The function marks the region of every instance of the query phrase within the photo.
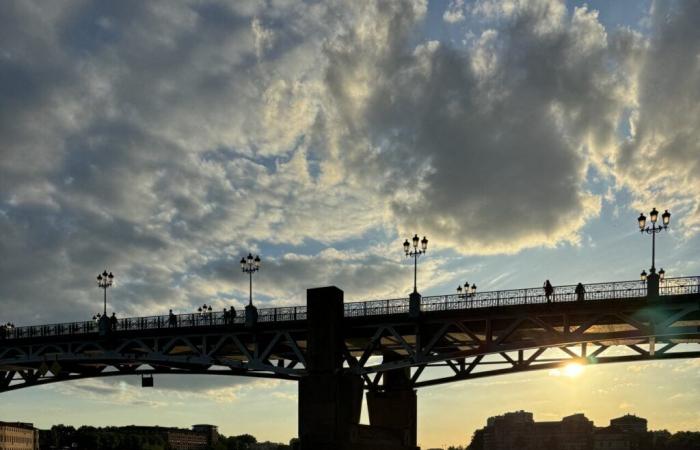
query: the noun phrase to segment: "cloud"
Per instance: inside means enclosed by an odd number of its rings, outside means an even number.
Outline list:
[[[3,33],[0,67],[3,101],[0,111],[3,151],[0,167],[0,252],[11,257],[0,260],[0,296],[16,322],[42,322],[89,317],[98,310],[97,291],[90,291],[92,274],[107,266],[119,277],[116,310],[125,313],[161,310],[170,306],[189,308],[209,291],[184,291],[193,270],[225,255],[247,253],[257,242],[299,244],[309,237],[330,244],[382,225],[381,207],[342,180],[331,182],[319,177],[307,135],[314,126],[318,110],[318,51],[325,36],[333,30],[332,7],[292,2],[275,10],[261,9],[260,5],[141,3],[44,8],[30,2],[2,5]],[[28,310],[26,298],[45,300],[31,302]]]
[[[679,227],[683,235],[689,236],[700,231],[700,184],[696,175],[700,169],[700,131],[696,125],[700,120],[700,31],[697,26],[700,15],[700,6],[695,2],[654,2],[651,14],[651,26],[649,40],[643,51],[639,52],[634,80],[636,97],[629,114],[629,131],[614,158],[616,179],[633,193],[635,207],[646,212],[654,206],[661,209],[670,208],[676,218],[673,225]]]
[[[466,51],[436,42],[426,42],[413,47],[408,44],[415,25],[422,17],[420,6],[397,8],[370,7],[365,16],[377,18],[371,26],[348,30],[325,48],[330,62],[325,83],[336,107],[326,124],[331,161],[339,163],[342,170],[376,186],[378,194],[384,198],[401,233],[419,227],[429,235],[465,253],[492,253],[515,252],[524,248],[566,242],[578,243],[585,218],[596,217],[602,200],[585,189],[588,162],[584,155],[590,145],[607,145],[614,137],[624,89],[608,67],[612,56],[611,39],[597,19],[597,13],[580,7],[570,17],[562,7],[549,7],[549,2],[526,2],[499,16]]]
[[[452,0],[449,4],[443,15],[443,20],[448,23],[454,23],[461,22],[465,20],[464,11],[463,13],[464,5],[464,0]]]

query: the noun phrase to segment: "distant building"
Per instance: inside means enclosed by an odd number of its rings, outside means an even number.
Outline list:
[[[39,431],[33,427],[32,423],[8,422],[0,422],[0,450],[39,450]]]
[[[605,428],[600,428],[595,431],[593,438],[593,450],[632,450],[632,437],[631,435],[613,427],[607,427]]]
[[[647,432],[647,420],[630,414],[623,415],[624,416],[610,420],[610,426],[620,430],[624,432],[631,433],[643,433]]]
[[[637,450],[640,446],[641,441],[647,431],[647,420],[633,415],[628,414],[618,418],[610,419],[610,427],[600,428],[596,429],[593,440],[594,444],[594,450]]]
[[[219,439],[218,427],[214,425],[204,424],[198,424],[192,426],[192,430],[197,433],[199,433],[207,436],[207,443],[209,446],[213,446],[217,444]]]
[[[477,445],[477,450],[637,450],[641,441],[647,430],[647,420],[629,414],[612,420],[609,427],[601,428],[595,427],[593,422],[580,413],[565,417],[560,421],[535,422],[531,412],[518,411],[488,418],[486,427],[476,432],[473,445]],[[479,446],[477,442],[484,442]]]
[[[120,430],[134,434],[156,434],[161,435],[168,444],[172,450],[199,450],[215,444],[218,440],[219,435],[216,426],[212,425],[194,425],[191,430],[179,428],[162,427],[154,426],[134,426],[120,427]]]

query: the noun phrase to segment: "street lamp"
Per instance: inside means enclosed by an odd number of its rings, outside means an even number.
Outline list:
[[[104,306],[102,318],[107,316],[106,310],[107,294],[106,296],[107,289],[113,285],[114,276],[111,272],[107,273],[106,268],[102,274],[98,274],[97,279],[98,287],[104,290]],[[93,318],[99,319],[99,314]]]
[[[208,315],[211,320],[212,316],[212,312],[213,310],[211,305],[207,306],[208,305],[204,304],[200,307],[198,307],[197,312],[199,316],[201,319],[205,319]]]
[[[198,307],[197,312],[198,312],[200,316],[204,316],[208,313],[211,313],[212,311],[212,306],[208,306],[205,304],[204,304],[200,307]]]
[[[257,254],[254,258],[250,252],[247,257],[241,259],[240,263],[242,272],[249,274],[249,303],[245,309],[245,321],[246,327],[253,327],[257,322],[258,315],[257,310],[253,304],[252,299],[252,277],[253,273],[259,271],[261,267],[261,259]]]
[[[249,274],[249,306],[253,307],[252,298],[252,274],[260,270],[261,266],[261,261],[260,257],[256,255],[254,259],[250,252],[247,257],[241,259],[240,263],[242,272]]]
[[[465,299],[466,298],[471,295],[472,297],[475,293],[477,288],[475,284],[470,285],[466,281],[463,289],[462,286],[458,286],[457,291],[458,296],[459,296],[463,295]]]
[[[0,338],[8,338],[11,332],[15,327],[14,323],[8,322],[4,324],[0,324]]]
[[[417,260],[419,256],[426,253],[427,249],[428,241],[425,235],[421,241],[416,233],[412,239],[413,250],[410,249],[411,245],[407,238],[403,244],[403,248],[406,256],[414,258],[414,287],[413,294],[417,294]],[[419,242],[422,248],[418,249]]]
[[[647,218],[642,212],[638,218],[639,229],[641,233],[652,234],[652,263],[649,275],[656,274],[655,261],[655,236],[663,230],[667,230],[670,223],[671,213],[667,210],[661,215],[662,219],[662,224],[657,226],[656,224],[658,219],[659,213],[654,207],[649,214],[649,218],[651,222],[651,226],[647,226],[646,223]],[[659,273],[660,278],[663,279],[663,274],[662,276],[663,268]],[[642,271],[642,277],[646,278],[645,273]]]

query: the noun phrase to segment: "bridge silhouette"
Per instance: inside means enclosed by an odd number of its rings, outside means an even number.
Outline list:
[[[334,286],[307,290],[307,305],[259,309],[254,317],[240,310],[235,317],[220,312],[124,318],[106,328],[93,321],[19,327],[5,330],[0,335],[0,392],[63,381],[112,376],[166,374],[203,374],[277,378],[299,381],[299,433],[302,449],[416,449],[417,388],[469,379],[560,367],[570,363],[593,364],[700,357],[700,277],[667,278],[651,277],[647,280],[587,284],[583,296],[578,296],[575,286],[558,286],[549,300],[541,288],[534,288],[344,303],[342,291]],[[359,424],[364,391],[371,425]]]

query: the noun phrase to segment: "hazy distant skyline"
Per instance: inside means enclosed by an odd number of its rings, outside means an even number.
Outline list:
[[[419,261],[418,286],[423,295],[450,293],[466,280],[485,290],[540,286],[546,277],[556,284],[634,279],[650,266],[651,240],[637,231],[636,216],[654,207],[673,212],[671,231],[657,235],[657,263],[669,276],[700,275],[700,14],[700,3],[692,1],[407,1],[124,1],[114,2],[8,0],[0,5],[0,319],[21,325],[88,319],[102,308],[94,276],[105,268],[115,273],[118,285],[109,292],[109,310],[123,316],[192,312],[201,304],[244,306],[249,285],[237,262],[247,252],[259,253],[264,264],[254,281],[257,305],[304,304],[305,288],[337,284],[349,300],[398,297],[412,290],[412,268],[402,255],[401,242],[415,233],[430,239],[428,254]],[[422,447],[465,443],[486,417],[518,409],[531,410],[540,421],[581,411],[598,424],[628,411],[644,417],[657,428],[700,430],[700,361],[688,360],[587,368],[578,378],[538,372],[452,384],[419,391],[419,440]],[[4,394],[0,420],[29,420],[44,428],[57,423],[106,425],[216,423],[225,434],[251,433],[262,439],[286,441],[296,433],[296,385],[288,382],[231,378],[158,376],[155,391],[136,388],[137,379],[101,379],[57,384]]]

